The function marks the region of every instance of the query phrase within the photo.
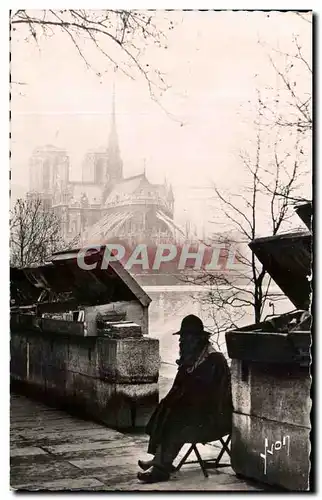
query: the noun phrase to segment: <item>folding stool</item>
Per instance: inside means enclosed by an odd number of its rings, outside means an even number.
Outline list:
[[[230,466],[230,463],[226,463],[222,464],[220,462],[225,452],[230,456],[230,452],[229,445],[231,438],[231,434],[229,434],[225,441],[223,437],[222,437],[215,441],[220,441],[222,446],[220,452],[216,458],[212,459],[203,460],[201,456],[197,447],[197,444],[208,444],[206,443],[191,443],[190,447],[184,456],[181,460],[176,468],[176,471],[179,471],[184,464],[188,464],[199,463],[203,473],[206,478],[208,477],[207,469],[214,469],[219,468],[226,467]],[[197,461],[187,461],[188,458],[193,451],[197,457]]]

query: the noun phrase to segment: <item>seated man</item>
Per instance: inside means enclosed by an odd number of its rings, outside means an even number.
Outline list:
[[[161,401],[151,417],[146,430],[150,438],[148,449],[148,453],[153,454],[155,458],[146,462],[139,460],[138,464],[145,472],[138,472],[138,480],[150,483],[168,480],[174,468],[172,464],[184,443],[199,442],[204,443],[215,440],[231,432],[232,410],[230,379],[230,372],[225,357],[220,353],[215,351],[209,341],[209,333],[205,332],[202,321],[194,315],[189,315],[183,319],[180,331],[173,335],[180,335],[180,357],[178,361],[178,371],[172,387],[166,397]]]

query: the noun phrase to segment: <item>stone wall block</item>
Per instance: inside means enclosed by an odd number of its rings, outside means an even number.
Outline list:
[[[309,429],[285,423],[267,420],[252,416],[233,413],[233,426],[231,450],[231,461],[233,470],[244,477],[248,477],[273,486],[280,486],[293,491],[304,491],[308,489],[308,480],[310,467],[309,456],[310,452]]]
[[[33,384],[40,387],[45,383],[44,373],[42,368],[43,364],[43,345],[44,343],[41,337],[35,336],[29,336],[27,343],[27,379]]]
[[[124,407],[128,406],[131,410],[132,425],[135,427],[141,428],[146,426],[151,416],[158,404],[159,394],[157,383],[152,383],[148,384],[116,384],[116,393],[119,399],[122,399]],[[120,414],[118,414],[118,425],[121,426],[122,422]]]
[[[98,354],[98,362],[100,377],[109,380],[113,380],[118,383],[150,383],[157,382],[160,364],[159,351],[159,341],[157,339],[143,337],[139,339],[115,339],[99,338],[97,342]]]
[[[291,424],[310,428],[310,421],[311,401],[310,394],[311,380],[307,369],[299,367],[294,367],[288,368],[281,366],[275,366],[273,370],[268,371],[265,367],[255,364],[252,368],[251,381],[252,388],[251,393],[251,408],[252,414],[265,418]]]
[[[74,399],[76,406],[84,410],[88,414],[92,414],[96,407],[96,381],[93,377],[89,377],[82,374],[76,373],[74,372],[72,375],[72,380],[74,396]]]
[[[12,334],[11,347],[11,380],[19,380],[26,383],[27,388],[42,394],[52,402],[69,407],[71,411],[78,410],[86,415],[103,422],[108,426],[117,429],[126,429],[145,426],[158,402],[159,341],[155,339],[146,338],[134,339],[110,339],[97,337],[90,342],[81,339],[79,343],[67,336],[60,336],[56,339],[53,335],[30,335],[26,333]]]
[[[246,364],[238,360],[234,359],[231,362],[230,372],[231,370],[231,379],[232,395],[233,407],[235,411],[246,414],[250,414],[251,410],[251,372]]]
[[[16,380],[25,381],[27,374],[27,342],[25,337],[21,335],[15,334],[11,334],[10,345],[10,372]]]
[[[68,364],[69,346],[68,342],[68,338],[66,336],[64,339],[59,337],[52,342],[50,342],[51,346],[50,347],[51,349],[50,364],[64,371],[67,369]]]
[[[45,389],[49,397],[53,396],[58,399],[64,400],[66,396],[66,380],[67,378],[65,369],[64,371],[51,365],[49,365],[46,374],[46,382]]]
[[[73,372],[92,377],[98,376],[97,357],[97,350],[95,346],[91,345],[79,345],[74,342],[69,342],[68,353],[68,370]]]
[[[117,368],[116,372],[118,381],[127,380],[134,383],[143,382],[157,382],[160,367],[159,344],[159,340],[151,338],[144,338],[140,339],[128,339],[117,343]]]
[[[98,377],[103,380],[110,381],[115,381],[116,377],[117,369],[117,344],[120,340],[113,339],[109,339],[105,337],[98,337],[96,342],[97,360],[97,369]]]
[[[274,365],[274,369],[270,366],[262,364],[246,362],[238,360],[233,360],[231,366],[232,392],[233,404],[235,412],[252,415],[291,424],[310,427],[310,419],[311,401],[310,397],[311,379],[307,369],[295,366],[290,368],[282,365]]]

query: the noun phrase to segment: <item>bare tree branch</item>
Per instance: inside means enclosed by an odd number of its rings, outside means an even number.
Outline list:
[[[243,192],[231,193],[227,196],[214,186],[215,197],[221,204],[225,220],[231,222],[234,229],[247,244],[258,236],[258,222],[261,211],[260,202],[265,205],[267,220],[271,225],[270,235],[278,234],[289,219],[293,201],[301,199],[297,193],[303,173],[301,159],[302,150],[300,130],[296,129],[291,151],[282,148],[286,130],[278,125],[264,132],[266,105],[258,91],[257,100],[257,117],[255,121],[256,133],[253,153],[245,152],[240,155],[245,171],[245,184]],[[207,290],[202,299],[203,304],[209,309],[209,320],[214,342],[220,347],[221,335],[229,328],[252,315],[254,323],[259,323],[268,307],[281,299],[281,295],[272,290],[272,279],[252,252],[250,257],[246,254],[239,255],[238,260],[244,267],[234,273],[208,272],[204,269],[188,278],[188,282],[205,286]],[[237,243],[235,239],[227,236],[221,239],[228,244]]]
[[[62,223],[51,210],[46,209],[41,199],[37,198],[29,198],[27,199],[18,199],[11,213],[10,220],[10,255],[11,265],[18,267],[24,267],[34,263],[39,263],[43,262],[55,252],[67,247],[62,237],[61,231]]]
[[[38,44],[39,30],[47,37],[49,28],[52,34],[59,30],[68,36],[87,68],[93,68],[86,55],[85,49],[82,45],[87,41],[91,42],[95,47],[114,67],[134,80],[134,76],[131,72],[131,66],[141,74],[147,83],[150,94],[154,101],[159,104],[155,91],[164,91],[169,89],[160,70],[141,61],[144,50],[149,43],[167,49],[165,34],[154,21],[157,17],[157,12],[132,11],[119,9],[91,10],[81,9],[77,10],[55,9],[33,11],[25,10],[12,11],[10,17],[11,27],[13,32],[23,25],[27,26],[33,40]],[[173,21],[163,23],[166,31],[174,28]],[[119,57],[115,58],[113,46],[120,51]]]

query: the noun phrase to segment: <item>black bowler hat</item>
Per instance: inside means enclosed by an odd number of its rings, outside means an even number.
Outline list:
[[[182,319],[180,331],[173,333],[173,335],[180,335],[186,333],[194,333],[198,334],[201,333],[209,335],[208,332],[204,332],[204,326],[202,320],[198,317],[194,315],[189,315]]]

